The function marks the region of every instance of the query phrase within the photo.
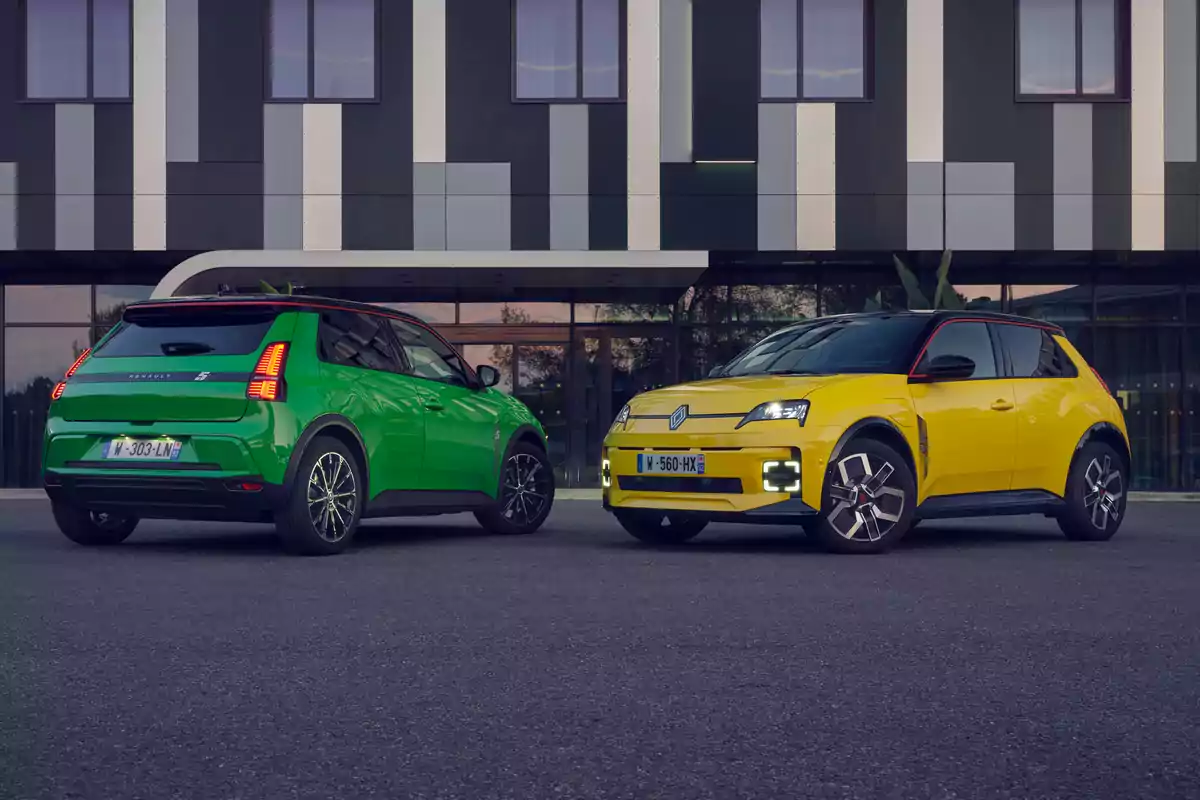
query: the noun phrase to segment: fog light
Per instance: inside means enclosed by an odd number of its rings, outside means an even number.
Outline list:
[[[799,461],[766,461],[762,467],[764,492],[798,492],[801,488],[801,466]]]
[[[601,480],[603,489],[611,487],[612,480],[611,479],[611,465],[609,459],[605,459],[602,461],[601,472]]]

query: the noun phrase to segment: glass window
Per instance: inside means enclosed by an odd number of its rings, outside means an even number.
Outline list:
[[[408,364],[408,372],[418,377],[448,383],[466,385],[470,382],[467,376],[467,368],[458,354],[451,348],[430,332],[417,325],[401,320],[391,319],[391,325],[404,351]]]
[[[184,310],[173,309],[166,313],[149,311],[135,315],[131,314],[96,353],[95,357],[141,357],[197,355],[247,355],[258,351],[277,314],[261,309],[240,310],[217,308]]]
[[[994,326],[1010,357],[1014,377],[1029,378],[1073,377],[1078,373],[1073,364],[1048,332],[1037,328],[1019,325],[1003,324]]]
[[[732,286],[731,291],[731,315],[733,321],[743,323],[771,321],[798,321],[817,317],[818,292],[816,286]]]
[[[320,358],[326,362],[338,365],[385,371],[402,371],[401,362],[384,327],[384,317],[344,311],[328,311],[321,314],[318,337]]]
[[[1119,92],[1117,66],[1117,44],[1118,40],[1116,0],[1019,0],[1018,18],[1020,94],[1032,96],[1116,96]]]
[[[125,99],[131,97],[131,83],[130,76],[132,56],[130,7],[129,0],[93,0],[93,39],[92,56],[93,78],[93,96],[97,99]]]
[[[271,31],[270,80],[272,100],[367,100],[376,98],[376,0],[271,0]]]
[[[513,346],[509,344],[473,344],[460,347],[464,360],[473,367],[488,365],[497,369],[500,375],[500,381],[494,388],[507,394],[513,394]]]
[[[772,334],[734,358],[721,372],[725,376],[776,374],[907,373],[918,337],[928,323],[927,319],[915,315],[889,316],[825,318],[789,327]]]
[[[95,308],[95,322],[99,325],[111,325],[117,322],[128,304],[149,299],[153,290],[152,286],[134,285],[101,285],[96,287]]]
[[[128,100],[131,95],[131,34],[130,0],[25,0],[25,45],[26,97],[34,99],[75,100],[101,99],[106,100]],[[89,26],[91,31],[91,61],[89,65]]]
[[[1183,309],[1183,287],[1167,285],[1134,286],[1130,285],[1102,285],[1096,287],[1096,321],[1101,322],[1114,322],[1137,323],[1148,321],[1176,322],[1181,320]]]
[[[997,377],[995,354],[987,324],[979,322],[954,322],[941,327],[929,343],[915,371],[919,373],[923,370],[935,359],[941,356],[951,355],[969,358],[976,364],[972,379],[984,379]]]
[[[621,94],[620,21],[620,0],[515,0],[515,98],[522,100],[588,99],[617,99]]]
[[[4,385],[6,405],[17,395],[19,400],[30,392],[35,405],[43,406],[48,405],[49,392],[75,360],[90,344],[90,330],[85,327],[38,328],[20,327],[7,327],[4,338]]]
[[[579,303],[575,305],[575,324],[592,324],[618,322],[636,322],[669,321],[672,317],[672,306],[659,303],[632,303],[628,304]]]
[[[1092,317],[1093,285],[1009,285],[1007,289],[1007,312],[1018,315],[1051,322],[1061,325],[1074,337]]]
[[[515,302],[513,303],[462,303],[459,308],[459,322],[463,324],[503,324],[570,323],[570,303],[532,302]]]
[[[869,9],[868,0],[763,0],[760,9],[760,89],[763,99],[799,100],[863,99],[868,96],[869,47],[866,18]]]
[[[87,286],[10,286],[4,288],[5,308],[5,320],[6,324],[23,323],[85,323],[91,321],[91,288]]]
[[[382,303],[376,304],[382,307],[406,313],[417,317],[426,322],[434,324],[453,324],[456,320],[455,303],[402,303]]]

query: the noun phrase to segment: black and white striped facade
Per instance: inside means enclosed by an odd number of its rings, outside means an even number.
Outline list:
[[[876,0],[867,3],[865,97],[826,101],[763,97],[763,0],[612,0],[619,16],[619,89],[606,98],[532,101],[515,96],[515,0],[376,0],[368,57],[374,70],[372,96],[336,101],[272,96],[272,4],[267,0],[0,0],[0,53],[16,55],[0,60],[0,250],[533,251],[537,250],[862,251],[904,250],[1067,251],[1151,251],[1200,249],[1197,0],[1098,0],[1115,5],[1114,96],[1022,97],[1018,6],[1055,0]],[[29,97],[28,16],[34,4],[127,4],[130,54],[127,98]],[[582,9],[594,0],[556,0]]]

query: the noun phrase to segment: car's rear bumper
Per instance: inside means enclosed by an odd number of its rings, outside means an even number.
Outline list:
[[[182,470],[172,475],[147,475],[128,470],[46,470],[44,481],[46,493],[52,501],[92,510],[115,512],[153,519],[255,522],[271,522],[276,511],[286,503],[288,496],[285,486],[269,483],[254,475],[201,475]]]

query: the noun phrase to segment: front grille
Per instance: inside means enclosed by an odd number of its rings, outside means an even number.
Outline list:
[[[625,491],[637,491],[683,493],[742,494],[742,481],[737,478],[708,477],[627,475],[617,477],[618,487]]]

